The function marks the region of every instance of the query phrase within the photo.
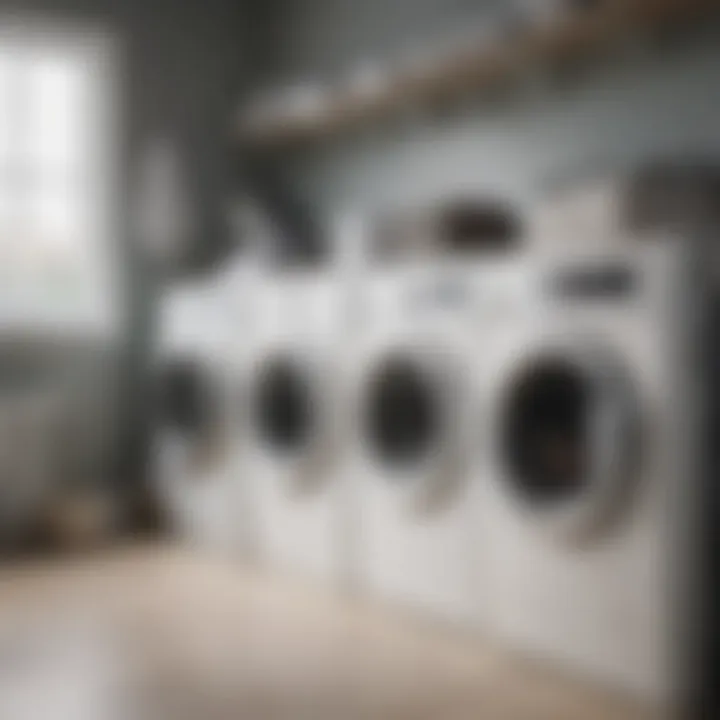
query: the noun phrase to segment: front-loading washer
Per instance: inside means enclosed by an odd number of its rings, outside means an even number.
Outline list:
[[[346,390],[343,375],[345,367],[347,290],[340,266],[330,262],[325,266],[266,267],[257,277],[257,325],[248,377],[248,418],[251,441],[249,478],[253,488],[259,560],[272,570],[332,585],[342,584],[346,573],[345,485],[340,469],[346,436],[344,429],[347,415],[344,398]]]
[[[238,377],[233,368],[231,329],[214,285],[206,279],[184,285],[169,292],[161,307],[159,335],[153,365],[153,481],[161,512],[179,536],[199,548],[232,556],[241,549],[241,518],[236,517],[238,477],[238,450],[243,431]]]
[[[354,362],[356,458],[352,468],[352,490],[356,514],[354,555],[358,587],[365,595],[454,622],[468,621],[475,608],[472,567],[474,520],[469,465],[471,454],[467,435],[473,399],[470,338],[463,311],[456,307],[445,313],[436,294],[435,280],[422,271],[375,272],[363,282],[363,308],[365,325]]]
[[[259,546],[257,486],[252,472],[254,439],[252,429],[249,404],[251,380],[261,348],[263,322],[261,297],[258,290],[262,273],[259,259],[252,248],[240,247],[228,257],[214,279],[214,289],[226,327],[229,386],[232,390],[228,398],[228,407],[235,429],[234,440],[229,450],[235,453],[233,465],[235,478],[233,494],[235,525],[234,538],[239,558],[255,562],[258,558]]]
[[[351,470],[354,504],[357,509],[355,555],[358,587],[367,595],[441,620],[468,627],[474,625],[483,601],[482,579],[476,569],[482,564],[483,540],[476,510],[481,501],[473,467],[477,449],[470,431],[478,409],[477,382],[481,370],[484,339],[472,319],[482,274],[487,266],[503,265],[516,255],[514,219],[505,207],[482,198],[462,203],[445,203],[418,213],[402,214],[390,224],[368,225],[366,268],[358,289],[361,322],[354,353],[352,380],[357,447]]]
[[[696,245],[656,230],[567,255],[545,251],[525,260],[525,267],[497,293],[504,315],[486,348],[482,393],[487,403],[482,479],[487,488],[483,512],[489,535],[485,561],[478,570],[488,585],[485,624],[505,646],[666,708],[682,700],[686,682],[697,678],[692,626],[700,618],[694,608],[700,574],[701,498],[707,487],[702,453],[705,392],[701,329],[708,294]]]

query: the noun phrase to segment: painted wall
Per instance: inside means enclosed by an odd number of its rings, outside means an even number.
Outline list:
[[[659,49],[626,48],[620,57],[551,83],[538,72],[504,96],[468,103],[441,118],[424,118],[409,110],[405,117],[367,131],[319,145],[283,159],[284,171],[293,178],[297,192],[321,212],[331,214],[343,207],[414,201],[455,192],[490,191],[525,200],[533,197],[546,179],[583,168],[626,166],[659,154],[690,153],[720,156],[720,49],[718,27],[707,27],[701,37],[696,33]],[[455,0],[366,0],[362,4],[346,0],[276,0],[273,51],[265,64],[264,82],[316,76],[332,80],[359,59],[370,57],[396,57],[406,49],[468,28],[484,11],[491,12],[499,3]]]

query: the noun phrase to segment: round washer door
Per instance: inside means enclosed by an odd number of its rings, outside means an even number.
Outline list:
[[[547,348],[528,353],[514,366],[502,388],[499,409],[498,448],[501,469],[500,480],[525,513],[526,519],[554,535],[570,539],[593,534],[606,526],[629,502],[638,425],[634,389],[622,367],[612,355],[593,348]]]
[[[337,449],[337,436],[332,410],[335,399],[333,392],[333,378],[324,377],[313,359],[293,350],[282,350],[263,359],[255,378],[252,391],[251,411],[256,435],[267,457],[281,468],[290,488],[304,493],[318,490],[331,476],[325,464],[330,453]]]
[[[273,453],[284,456],[302,454],[312,437],[316,420],[315,413],[315,403],[310,386],[307,370],[298,359],[289,354],[281,354],[264,361],[256,378],[253,412],[258,436],[266,447]]]
[[[158,377],[158,441],[154,490],[163,521],[184,539],[208,549],[224,551],[234,546],[237,521],[230,512],[233,506],[233,476],[228,454],[230,440],[227,390],[220,367],[206,360],[191,356],[179,356],[168,360],[160,369]]]
[[[189,358],[178,358],[168,362],[162,369],[159,380],[159,423],[163,431],[173,433],[183,438],[191,447],[193,451],[201,451],[207,448],[217,429],[221,418],[220,399],[210,371],[199,361]]]
[[[376,358],[367,374],[361,418],[361,431],[366,452],[379,476],[386,483],[393,485],[398,492],[406,495],[416,509],[435,509],[451,497],[457,488],[458,468],[452,464],[458,459],[457,427],[453,424],[452,409],[455,397],[448,368],[437,367],[419,353],[402,349],[390,351]]]

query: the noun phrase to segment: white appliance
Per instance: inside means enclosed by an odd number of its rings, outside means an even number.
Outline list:
[[[354,550],[357,584],[367,595],[459,624],[472,624],[483,601],[483,582],[477,571],[482,552],[477,525],[478,488],[472,467],[476,453],[477,378],[484,351],[484,339],[473,319],[480,275],[488,264],[502,263],[514,255],[516,229],[508,210],[485,199],[466,202],[445,202],[421,212],[402,211],[367,222],[365,271],[358,285],[359,328],[356,333],[352,379],[358,444],[349,472],[357,515]]]
[[[170,522],[181,536],[199,548],[235,556],[242,546],[241,518],[237,517],[238,463],[243,434],[241,389],[233,365],[232,329],[214,283],[202,281],[173,290],[168,296],[162,309],[159,344],[155,365],[156,408],[157,412],[155,436],[156,492]]]
[[[248,422],[252,441],[248,472],[251,479],[260,560],[270,568],[333,585],[342,582],[346,567],[344,507],[345,489],[339,469],[346,436],[343,426],[346,419],[343,374],[347,334],[344,319],[347,296],[340,266],[267,268],[256,278],[256,320],[248,382]]]
[[[220,312],[227,328],[228,343],[225,347],[228,353],[229,382],[233,389],[233,420],[235,431],[232,449],[235,453],[234,466],[235,479],[232,511],[235,519],[235,542],[239,558],[251,561],[257,560],[259,549],[257,498],[257,487],[252,474],[252,450],[254,443],[250,413],[250,386],[262,335],[263,320],[258,289],[261,272],[257,257],[245,249],[239,249],[228,257],[214,278],[214,288]]]
[[[692,541],[700,536],[698,501],[703,488],[701,416],[704,396],[699,337],[706,286],[692,243],[654,231],[633,235],[597,237],[587,251],[557,252],[539,236],[523,267],[516,267],[486,300],[484,313],[497,319],[485,346],[482,380],[485,438],[479,477],[485,488],[481,513],[488,536],[483,561],[478,568],[489,592],[482,622],[506,646],[664,706],[681,697],[681,684],[696,667],[689,654],[690,631],[677,623],[699,619],[691,607],[700,558]],[[615,222],[603,225],[606,232],[618,233]]]
[[[351,472],[356,520],[354,554],[358,588],[369,596],[452,621],[466,622],[476,610],[473,567],[474,551],[474,490],[470,468],[472,453],[468,435],[474,400],[472,364],[474,355],[468,315],[471,301],[470,277],[419,267],[376,270],[362,282],[363,327],[355,350],[354,379],[357,446]]]

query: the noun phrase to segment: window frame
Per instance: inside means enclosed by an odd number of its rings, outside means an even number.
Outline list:
[[[96,141],[90,152],[92,158],[91,181],[92,193],[87,200],[93,203],[94,217],[92,233],[97,239],[87,247],[92,256],[92,287],[90,293],[92,308],[88,308],[93,317],[102,319],[102,324],[115,326],[120,318],[121,299],[125,285],[124,273],[125,261],[121,245],[124,199],[121,158],[123,151],[124,131],[121,110],[121,94],[123,90],[123,48],[116,32],[112,28],[98,22],[59,19],[30,14],[13,14],[3,10],[0,14],[0,46],[21,48],[25,51],[34,47],[52,53],[78,55],[91,64],[95,78],[92,101],[95,118],[91,121]]]

